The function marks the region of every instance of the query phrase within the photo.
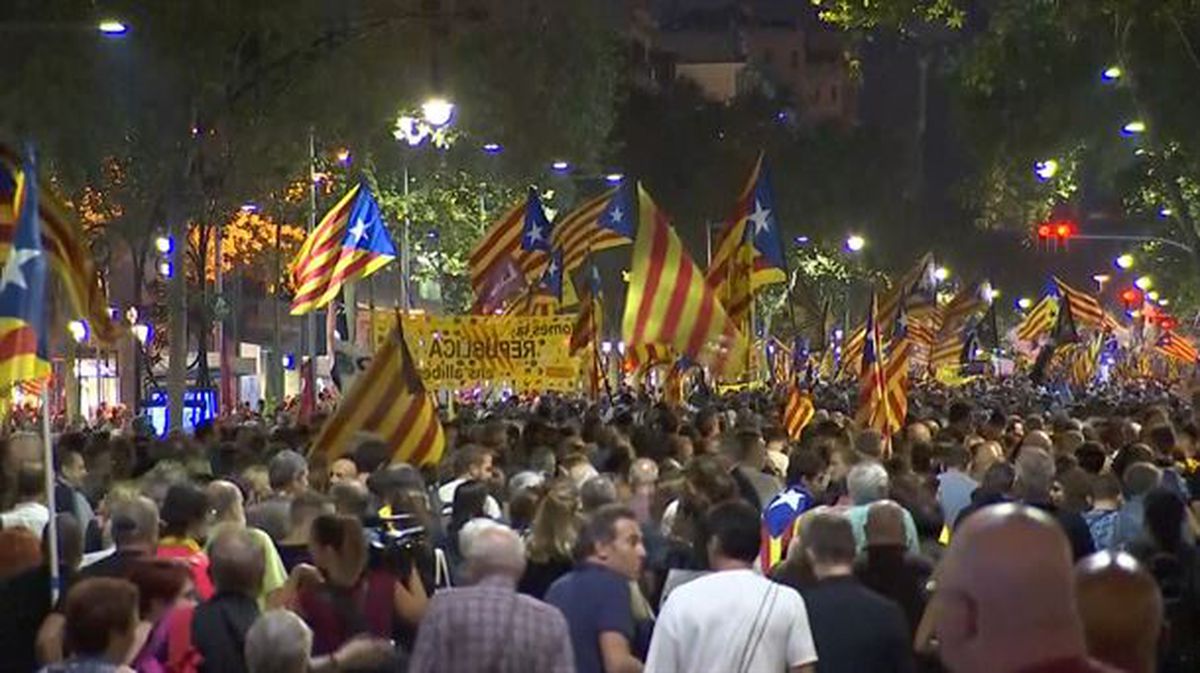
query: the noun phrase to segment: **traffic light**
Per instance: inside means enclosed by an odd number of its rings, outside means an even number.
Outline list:
[[[1070,239],[1078,235],[1078,227],[1075,221],[1068,217],[1054,217],[1037,225],[1036,233],[1040,243],[1044,243],[1049,250],[1057,250],[1060,245],[1065,248]]]

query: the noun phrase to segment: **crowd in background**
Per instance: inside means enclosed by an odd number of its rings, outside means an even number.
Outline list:
[[[855,426],[849,387],[816,390],[816,415],[795,441],[780,426],[781,398],[763,393],[694,398],[679,408],[627,393],[601,405],[559,396],[465,408],[444,423],[448,450],[438,466],[393,465],[387,445],[364,435],[336,456],[310,455],[311,429],[251,415],[158,440],[141,426],[57,432],[52,466],[42,465],[40,437],[18,431],[4,439],[0,472],[0,671],[286,672],[311,670],[668,672],[1105,671],[1200,671],[1200,557],[1197,553],[1200,437],[1189,400],[1153,384],[1111,387],[1076,397],[1015,384],[978,383],[962,389],[915,389],[907,425],[892,438]],[[52,602],[47,532],[56,529],[62,595]],[[54,469],[54,511],[48,509],[44,470]]]

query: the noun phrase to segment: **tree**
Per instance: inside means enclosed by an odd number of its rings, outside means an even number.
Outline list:
[[[1196,284],[1200,267],[1200,192],[1195,189],[1200,161],[1200,94],[1194,85],[1200,66],[1195,43],[1200,33],[1200,4],[1192,0],[1166,0],[1162,2],[1059,0],[1054,2],[923,0],[868,4],[845,0],[818,0],[825,19],[852,30],[912,35],[932,25],[956,31],[943,74],[956,92],[957,122],[973,163],[960,192],[981,225],[1025,229],[1061,202],[1086,212],[1101,211],[1107,220],[1178,240],[1195,251],[1189,260],[1162,250],[1177,265],[1186,260],[1188,284]],[[1050,158],[1071,169],[1041,183],[1031,179],[1034,162]],[[1145,132],[1117,133],[1132,120],[1144,124]]]
[[[97,183],[101,167],[114,160],[126,168],[128,193],[121,221],[134,259],[144,259],[145,244],[159,228],[193,230],[197,259],[208,259],[213,229],[247,201],[263,201],[262,195],[309,172],[308,135],[316,134],[319,149],[347,145],[365,159],[394,152],[388,129],[397,112],[436,92],[459,102],[460,124],[477,138],[496,139],[511,148],[502,164],[515,175],[527,175],[563,152],[586,164],[598,156],[611,122],[612,93],[620,67],[619,43],[600,4],[584,0],[523,0],[516,2],[329,3],[322,0],[247,0],[234,9],[221,3],[148,3],[119,0],[105,7],[132,27],[121,41],[102,40],[87,30],[95,18],[73,0],[19,0],[0,10],[0,24],[17,21],[33,30],[6,31],[0,50],[9,64],[0,83],[1,135],[36,138],[47,166],[71,192]],[[212,314],[204,311],[194,323],[198,353],[206,352]],[[202,303],[208,292],[206,274],[195,274]]]

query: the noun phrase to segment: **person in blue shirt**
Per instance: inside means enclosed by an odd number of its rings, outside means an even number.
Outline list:
[[[640,638],[634,612],[634,593],[630,586],[640,575],[646,554],[640,527],[633,510],[616,504],[599,507],[587,520],[581,530],[576,548],[577,568],[553,582],[544,599],[563,613],[568,625],[578,673],[640,673],[643,663],[635,654],[635,643],[649,638]]]

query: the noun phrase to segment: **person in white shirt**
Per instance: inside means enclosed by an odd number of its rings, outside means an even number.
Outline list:
[[[44,475],[43,468],[37,463],[24,463],[19,468],[16,477],[16,503],[13,508],[0,514],[0,528],[9,529],[19,527],[26,528],[41,538],[49,519],[50,513],[45,501]]]
[[[456,457],[457,469],[457,477],[439,487],[438,496],[443,508],[443,515],[448,517],[452,510],[455,494],[459,486],[469,480],[486,481],[492,477],[493,459],[491,452],[477,446],[466,446],[459,450]],[[488,495],[484,504],[484,514],[489,518],[497,520],[503,516],[499,505],[493,496]]]
[[[759,516],[752,506],[740,501],[730,501],[714,507],[707,516],[707,527],[711,535],[708,550],[712,572],[677,588],[669,595],[655,627],[646,664],[646,673],[707,673],[713,671],[732,673],[812,673],[818,654],[814,645],[804,601],[794,589],[772,582],[752,570],[759,548]]]

